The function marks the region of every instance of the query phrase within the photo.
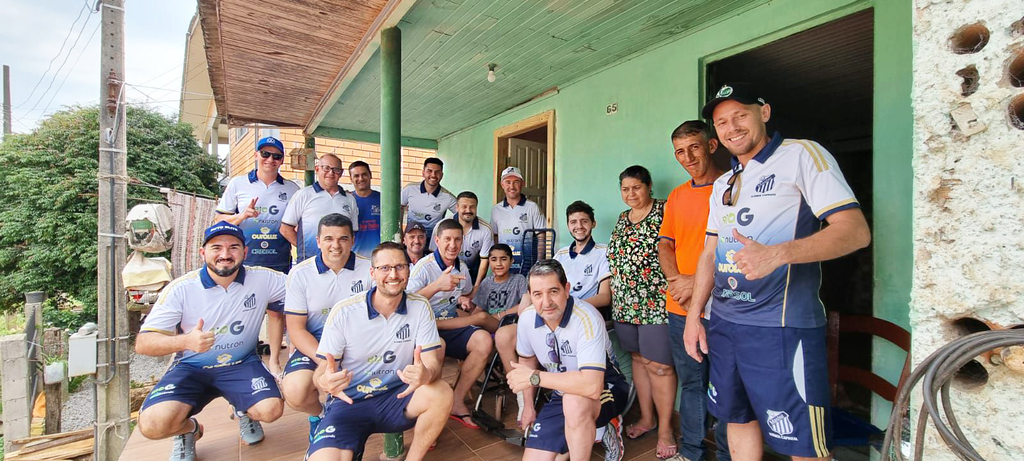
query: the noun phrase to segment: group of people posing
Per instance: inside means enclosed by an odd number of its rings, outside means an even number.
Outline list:
[[[517,421],[526,434],[526,460],[589,459],[594,443],[603,442],[608,459],[622,459],[622,437],[637,438],[655,432],[658,459],[699,460],[706,458],[705,436],[716,418],[717,459],[760,460],[764,444],[795,459],[829,459],[831,444],[824,308],[818,297],[820,263],[867,246],[871,235],[858,203],[830,152],[811,140],[785,139],[765,128],[772,110],[751,84],[726,84],[702,110],[703,119],[684,122],[670,134],[675,157],[690,178],[662,200],[654,197],[650,171],[637,164],[619,174],[620,195],[628,208],[619,215],[607,245],[594,241],[595,209],[584,201],[572,201],[564,215],[573,242],[521,274],[526,231],[549,227],[537,204],[522,195],[523,175],[515,166],[504,169],[498,179],[506,197],[492,207],[489,224],[477,216],[478,197],[469,190],[454,196],[441,186],[443,162],[435,157],[424,161],[423,181],[403,187],[400,200],[406,219],[402,243],[380,242],[380,194],[372,190],[370,166],[358,160],[347,167],[354,191],[338,186],[346,168],[330,153],[318,159],[315,183],[302,189],[279,175],[285,149],[278,139],[264,138],[257,144],[255,170],[231,180],[219,204],[217,222],[206,231],[201,254],[206,265],[168,284],[143,324],[135,349],[146,355],[176,354],[175,362],[145,400],[139,419],[140,432],[148,438],[174,437],[171,460],[192,460],[203,426],[193,417],[219,395],[234,407],[243,443],[263,440],[261,423],[279,419],[285,404],[310,416],[308,459],[349,460],[362,453],[369,434],[415,430],[407,458],[422,460],[449,419],[476,430],[466,398],[496,349],[519,408]],[[629,387],[615,359],[605,320],[610,320],[620,347],[630,354],[640,418],[623,428],[622,415]],[[439,378],[445,356],[462,361],[454,389]],[[271,354],[268,370],[255,351],[265,314]],[[722,172],[711,158],[721,146],[730,152],[732,169]],[[292,350],[282,369],[278,355],[285,330]],[[670,421],[678,392],[679,438]],[[540,411],[534,405],[539,388],[550,394]]]

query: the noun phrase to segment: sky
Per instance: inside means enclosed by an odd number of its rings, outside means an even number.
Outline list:
[[[100,48],[100,13],[90,13],[95,0],[2,0],[4,25],[0,30],[0,64],[11,66],[12,132],[29,133],[48,115],[68,106],[97,104],[100,98],[99,52]],[[169,116],[178,112],[186,35],[190,21],[196,10],[196,2],[192,0],[125,0],[125,78],[129,86],[126,90],[129,103],[148,104]]]

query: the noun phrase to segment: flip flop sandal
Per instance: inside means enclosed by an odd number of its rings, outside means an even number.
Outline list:
[[[644,429],[640,432],[632,436],[629,435],[633,430],[639,428],[635,423],[626,427],[624,434],[628,439],[633,440],[639,439],[641,437],[652,431],[655,431],[659,426],[656,424],[650,428]]]
[[[449,418],[458,422],[464,426],[470,429],[474,429],[475,430],[481,428],[470,420],[470,422],[466,423],[466,418],[471,418],[471,415],[467,414],[459,415],[454,414],[450,414]]]
[[[664,445],[659,441],[656,446],[656,456],[658,459],[665,460],[673,458],[678,453],[678,449],[676,445]],[[672,451],[671,455],[663,456],[661,454],[663,450],[670,450]]]

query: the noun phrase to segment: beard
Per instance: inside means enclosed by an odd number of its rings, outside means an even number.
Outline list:
[[[240,262],[235,265],[223,268],[219,268],[215,265],[207,264],[207,268],[215,274],[221,277],[228,277],[236,273],[236,272],[241,266]]]
[[[396,297],[401,295],[404,291],[404,287],[401,288],[388,285],[385,283],[377,285],[377,291],[383,295],[390,298]]]

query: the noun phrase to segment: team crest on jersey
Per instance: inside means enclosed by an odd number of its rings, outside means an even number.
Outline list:
[[[348,204],[342,206],[343,210],[347,213],[351,211],[351,209],[350,205],[346,205]]]
[[[527,222],[528,220],[528,214],[526,213],[522,213],[519,218],[520,221],[523,222]]]
[[[441,204],[439,203],[435,203],[432,208],[435,212],[439,212],[441,209]]]
[[[568,340],[564,340],[560,348],[561,353],[565,355],[571,355],[573,352]]]
[[[584,270],[584,274],[585,276],[589,276],[593,275],[593,266],[592,264],[588,264],[585,268]]]
[[[264,391],[269,390],[269,386],[265,378],[261,376],[259,377],[252,378],[251,383],[251,388],[254,394]]]
[[[473,241],[475,242],[472,242],[471,246],[474,250],[478,250],[481,248],[482,242],[478,241]]]
[[[767,424],[771,431],[769,435],[778,436],[787,436],[795,431],[787,413],[783,411],[774,411],[769,409],[766,410],[767,416]]]
[[[724,85],[718,92],[715,97],[717,98],[728,97],[733,93],[733,89],[732,87],[728,85]]]
[[[256,307],[256,299],[255,294],[250,294],[245,300],[243,304],[244,307],[243,311],[250,311]]]
[[[410,335],[410,325],[408,324],[403,325],[396,334],[396,338],[400,340],[405,340],[409,339]]]
[[[278,197],[280,201],[287,201],[287,197],[288,197],[286,192],[283,192],[279,193]]]
[[[770,191],[774,187],[775,174],[772,174],[768,176],[761,177],[758,183],[755,188],[757,193],[764,194]]]
[[[351,292],[355,293],[363,291],[364,287],[363,282],[362,280],[357,280],[352,284],[351,288]]]

